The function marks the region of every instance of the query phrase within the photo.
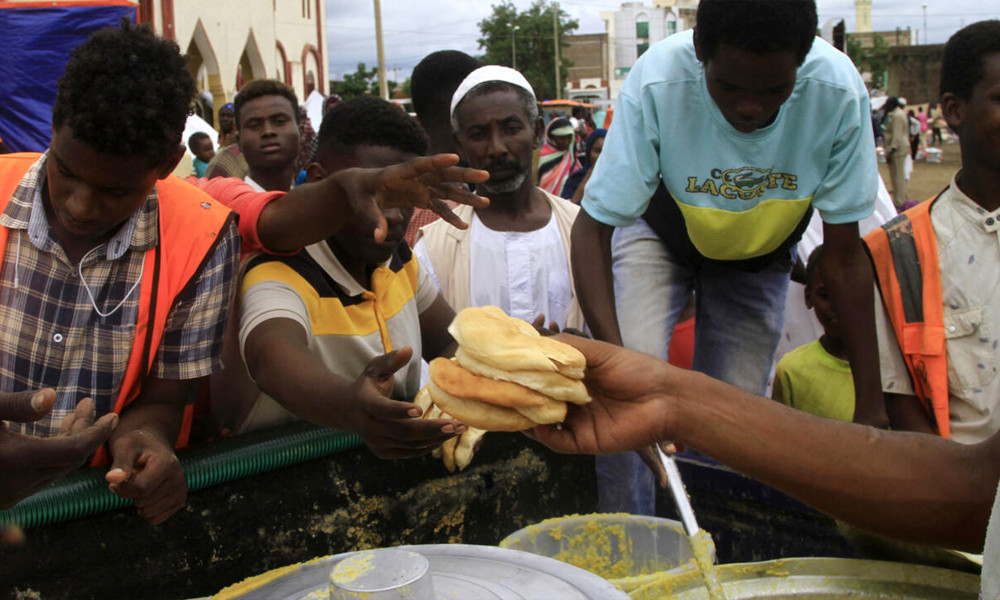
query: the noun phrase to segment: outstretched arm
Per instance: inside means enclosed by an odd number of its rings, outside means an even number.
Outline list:
[[[836,225],[824,223],[824,242],[823,275],[830,293],[836,318],[842,323],[848,357],[851,368],[855,392],[855,422],[882,428],[888,427],[889,423],[882,392],[875,327],[872,267],[859,237],[857,222]]]
[[[398,207],[423,207],[432,209],[453,225],[462,228],[468,226],[457,218],[442,198],[480,208],[488,205],[488,201],[465,190],[462,183],[479,183],[488,179],[488,172],[455,166],[459,160],[456,155],[441,154],[379,169],[346,169],[317,182],[302,184],[287,192],[257,192],[243,181],[229,178],[201,179],[190,177],[186,180],[239,214],[244,251],[263,251],[276,254],[293,253],[304,247],[332,236],[357,214],[367,215],[377,240],[385,239],[387,225],[381,210]]]
[[[614,296],[611,251],[611,238],[615,228],[596,220],[587,213],[586,209],[581,209],[574,223],[571,235],[571,261],[575,284],[575,290],[586,321],[595,338],[619,345],[622,341],[617,316]]]
[[[301,418],[324,426],[350,431],[359,435],[379,458],[406,458],[428,453],[450,438],[465,431],[465,426],[454,420],[420,419],[422,410],[412,403],[390,399],[394,373],[408,364],[413,352],[407,347],[373,359],[356,380],[349,380],[334,374],[308,346],[307,333],[297,321],[285,318],[273,318],[260,323],[248,333],[244,350],[248,367],[259,388]]]
[[[357,214],[366,214],[377,241],[385,238],[387,226],[381,210],[402,207],[429,208],[456,227],[468,227],[450,209],[444,199],[481,208],[488,205],[488,201],[466,190],[462,183],[480,183],[489,178],[486,171],[457,167],[458,155],[442,154],[417,159],[380,169],[347,169],[333,174],[321,181],[296,187],[285,196],[269,203],[260,216],[258,230],[263,246],[274,252],[292,252],[330,237]]]
[[[587,405],[571,407],[561,430],[549,426],[534,428],[531,435],[559,452],[608,453],[640,448],[658,440],[674,440],[688,444],[735,469],[775,487],[835,517],[881,534],[911,541],[937,544],[981,552],[988,518],[1000,475],[1000,433],[981,444],[969,446],[927,435],[877,430],[871,427],[823,419],[753,395],[698,373],[677,369],[656,358],[592,340],[563,335],[558,338],[580,349],[588,357],[585,382],[595,401]]]

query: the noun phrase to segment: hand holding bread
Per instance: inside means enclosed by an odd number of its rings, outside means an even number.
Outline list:
[[[437,358],[430,363],[430,381],[418,396],[423,403],[429,399],[435,408],[467,425],[470,429],[455,443],[442,448],[444,464],[463,467],[456,458],[459,453],[471,460],[471,450],[484,431],[521,431],[539,424],[559,423],[566,418],[567,402],[585,404],[591,400],[582,381],[586,361],[582,353],[569,345],[541,335],[528,322],[510,317],[496,306],[462,309],[449,327],[449,331],[459,344],[455,359]],[[434,411],[425,408],[425,415]]]

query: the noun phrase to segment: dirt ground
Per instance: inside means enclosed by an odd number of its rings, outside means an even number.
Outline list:
[[[913,172],[909,181],[908,190],[909,197],[914,200],[921,201],[933,198],[949,184],[955,173],[960,169],[961,161],[959,145],[955,139],[954,143],[945,142],[941,147],[942,151],[942,163],[928,163],[924,161],[915,161]],[[887,187],[891,191],[891,182],[887,165],[881,162],[878,169]]]

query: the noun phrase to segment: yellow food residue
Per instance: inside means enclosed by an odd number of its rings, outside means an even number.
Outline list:
[[[324,560],[330,557],[318,557],[308,561],[297,563],[269,571],[246,579],[223,589],[213,596],[211,600],[236,600],[245,594],[255,590],[303,566],[312,564]]]
[[[695,561],[699,569],[709,595],[710,600],[727,600],[726,596],[721,585],[718,581],[715,573],[712,554],[710,548],[710,536],[705,530],[701,529],[694,535],[689,537],[689,539]]]
[[[330,575],[330,581],[341,584],[351,583],[363,575],[370,572],[376,568],[373,562],[375,557],[374,552],[368,551],[341,560],[332,571]]]

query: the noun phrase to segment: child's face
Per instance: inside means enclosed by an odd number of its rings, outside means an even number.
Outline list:
[[[200,160],[204,162],[210,162],[215,155],[215,151],[211,138],[201,138],[195,145],[194,155]]]
[[[841,338],[841,332],[839,322],[835,314],[829,291],[825,284],[822,273],[822,267],[817,267],[806,287],[805,294],[807,307],[812,308],[827,336],[834,338]]]

